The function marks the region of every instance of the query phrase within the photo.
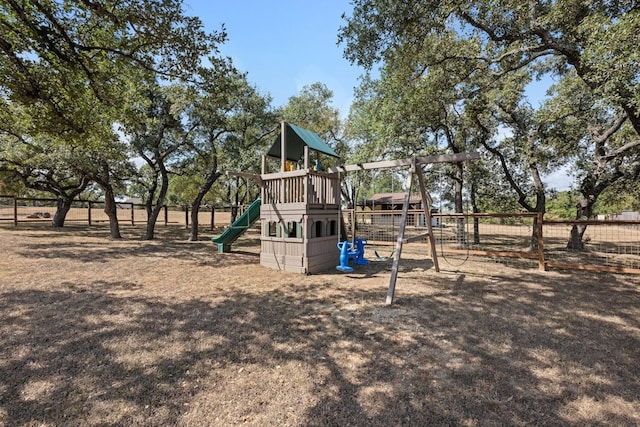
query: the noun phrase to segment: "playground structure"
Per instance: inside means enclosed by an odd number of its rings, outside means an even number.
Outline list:
[[[328,157],[334,161],[339,161],[338,154],[314,133],[283,121],[281,125],[281,132],[268,152],[262,159],[262,173],[260,177],[262,192],[261,225],[262,225],[260,261],[262,265],[276,269],[308,274],[324,271],[337,265],[339,260],[339,255],[335,245],[339,239],[340,223],[340,179],[338,174],[320,171],[319,164],[329,162],[318,162],[319,158]],[[270,173],[269,166],[274,167],[280,171]],[[269,158],[276,159],[276,164],[269,165]],[[295,164],[299,169],[290,166]]]
[[[431,223],[431,198],[425,188],[422,168],[425,164],[472,160],[480,157],[475,153],[461,153],[365,163],[341,166],[336,152],[314,133],[283,121],[280,134],[266,155],[262,157],[261,175],[233,171],[228,174],[255,179],[261,185],[261,203],[260,207],[261,237],[260,264],[271,268],[307,274],[317,273],[338,266],[339,271],[350,272],[349,259],[364,266],[365,261],[355,242],[349,243],[340,239],[341,200],[340,195],[341,175],[352,171],[392,168],[405,168],[409,170],[405,187],[406,192],[403,202],[403,212],[394,254],[387,304],[393,303],[395,287],[403,244],[410,240],[403,237],[414,176],[416,175],[428,231],[418,238],[427,237],[430,245],[430,253],[435,269],[439,271]],[[230,249],[230,245],[244,230],[234,223],[228,239],[223,238],[224,234],[212,240],[224,251]],[[322,156],[327,156],[338,164],[322,171],[318,159]],[[277,172],[269,171],[268,158],[279,160]],[[336,252],[336,240],[340,250]],[[315,159],[312,167],[312,155]]]
[[[336,246],[340,229],[340,180],[338,174],[320,171],[318,159],[322,156],[339,161],[338,155],[317,134],[284,121],[281,126],[281,132],[266,155],[262,157],[261,175],[234,171],[227,174],[255,179],[261,186],[259,217],[261,228],[261,243],[260,264],[275,269],[307,274],[315,273],[336,267],[340,259]],[[231,226],[235,231],[226,238],[222,235],[212,239],[223,251],[228,251],[232,242],[246,229],[247,221],[239,223],[240,218]],[[275,164],[270,159],[277,159]],[[259,218],[251,217],[254,221]]]

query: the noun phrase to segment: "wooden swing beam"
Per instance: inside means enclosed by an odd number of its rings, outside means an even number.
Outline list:
[[[445,154],[429,156],[422,156],[411,158],[363,163],[332,167],[325,170],[330,173],[343,172],[349,172],[361,170],[383,169],[388,168],[407,167],[420,166],[426,164],[459,162],[471,160],[476,160],[480,158],[479,154],[475,152],[465,153]]]

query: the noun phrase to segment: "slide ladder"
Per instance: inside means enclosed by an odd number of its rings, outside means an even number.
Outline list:
[[[231,244],[241,236],[260,216],[261,199],[258,198],[245,210],[241,216],[236,219],[220,236],[211,238],[212,242],[217,245],[217,251],[226,253],[231,251]]]

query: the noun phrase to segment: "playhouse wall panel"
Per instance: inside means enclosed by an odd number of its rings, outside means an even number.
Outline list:
[[[306,269],[302,264],[302,259],[293,259],[282,255],[278,256],[271,254],[261,254],[260,262],[262,266],[278,270],[286,271],[303,274],[307,273]]]
[[[334,270],[339,264],[339,255],[336,259],[336,257],[317,256],[307,258],[307,269],[309,274],[324,272],[330,270]]]
[[[271,268],[281,270],[309,274],[321,272],[333,268],[339,264],[339,252],[336,246],[336,236],[314,239],[307,243],[307,253],[305,256],[305,242],[292,239],[263,238],[261,244],[261,254],[260,261],[261,265]]]
[[[261,244],[261,254],[260,261],[263,266],[280,270],[302,273],[306,273],[305,269],[303,256],[304,252],[304,245],[301,239],[276,239],[263,237]]]

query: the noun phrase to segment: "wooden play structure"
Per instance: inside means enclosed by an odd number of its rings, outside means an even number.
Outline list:
[[[262,161],[262,172],[260,176],[262,205],[260,215],[262,229],[260,261],[262,265],[277,269],[307,274],[323,271],[336,266],[340,257],[335,244],[339,239],[340,197],[340,180],[337,173],[322,172],[318,166],[321,162],[321,157],[326,156],[338,160],[338,154],[314,133],[283,121],[280,135]],[[268,157],[278,159],[279,171],[268,173]],[[316,159],[312,165],[312,157]]]
[[[393,302],[396,282],[403,244],[408,241],[404,236],[414,176],[416,176],[428,232],[410,239],[427,237],[430,245],[430,254],[437,272],[439,268],[431,226],[431,198],[425,188],[422,166],[430,163],[457,162],[478,159],[477,153],[462,153],[366,163],[342,166],[336,153],[315,133],[282,121],[280,134],[267,154],[262,159],[261,175],[238,172],[229,174],[249,177],[257,180],[261,186],[260,220],[261,224],[261,245],[260,264],[275,269],[307,274],[315,273],[336,268],[339,262],[340,253],[337,247],[340,241],[341,200],[340,195],[341,176],[346,173],[361,170],[392,168],[409,168],[402,207],[403,208],[387,298],[387,305]],[[332,160],[336,165],[321,171],[322,157]],[[270,171],[268,159],[277,159],[276,171]]]

